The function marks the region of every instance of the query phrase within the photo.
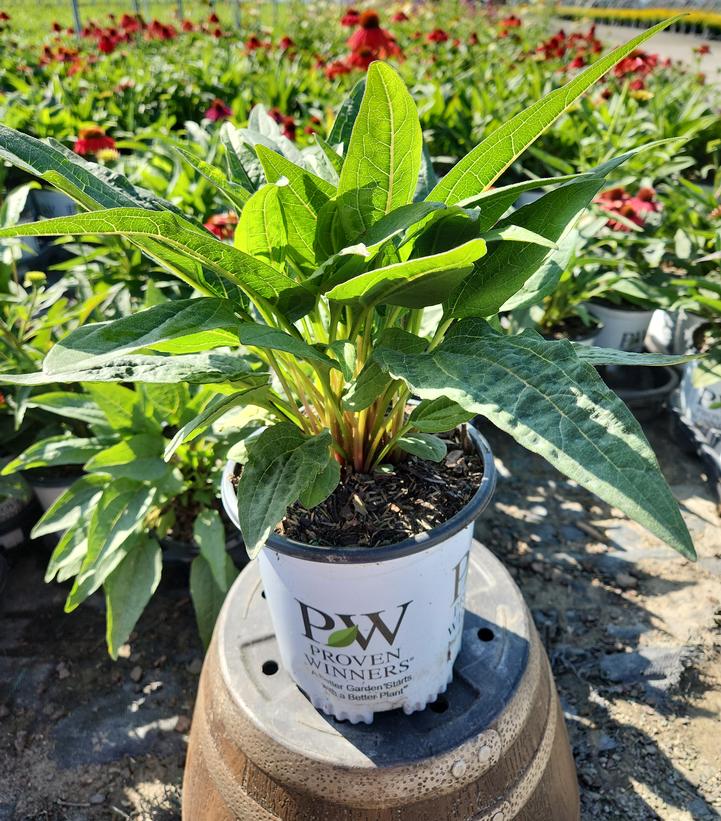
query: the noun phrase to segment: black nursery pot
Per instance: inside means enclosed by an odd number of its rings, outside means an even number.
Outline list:
[[[668,398],[678,385],[680,378],[677,370],[669,366],[603,366],[598,368],[599,373],[606,384],[623,400],[639,421],[647,421],[657,417],[661,412]]]

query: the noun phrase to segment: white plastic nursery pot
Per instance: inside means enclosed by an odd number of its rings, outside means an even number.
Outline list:
[[[643,350],[644,341],[654,310],[631,310],[598,303],[588,303],[587,307],[590,313],[602,322],[603,326],[594,343],[600,347],[636,352]]]
[[[486,440],[471,426],[467,429],[485,464],[481,485],[469,503],[447,522],[425,533],[389,546],[333,548],[305,545],[273,534],[257,559],[284,667],[315,707],[340,720],[371,723],[375,713],[401,708],[408,714],[421,710],[448,687],[461,642],[464,613],[465,583],[474,522],[491,500],[496,478],[493,456]],[[238,526],[237,501],[231,480],[236,463],[227,463],[222,480],[222,500],[229,517]]]
[[[694,374],[698,367],[698,362],[693,361],[683,364],[683,374],[679,390],[679,402],[682,413],[696,426],[707,433],[712,432],[716,435],[721,435],[721,380],[699,387],[694,386],[693,381]]]
[[[46,511],[53,505],[62,494],[66,492],[79,476],[65,477],[57,477],[30,474],[27,479],[35,495],[43,510]]]

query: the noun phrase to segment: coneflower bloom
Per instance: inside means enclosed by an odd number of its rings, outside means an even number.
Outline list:
[[[284,115],[278,108],[272,108],[267,112],[271,118],[282,127],[281,130],[283,135],[290,140],[296,140],[296,125],[292,116]]]
[[[341,25],[345,27],[354,27],[359,24],[360,18],[360,13],[356,9],[350,8],[352,9],[348,9],[341,19]]]
[[[282,37],[279,41],[278,46],[282,51],[286,51],[294,47],[295,43],[292,38],[286,35]]]
[[[337,60],[327,64],[324,68],[324,72],[327,79],[331,80],[336,77],[350,73],[352,71],[352,67],[345,61],[341,60]]]
[[[392,35],[380,26],[380,19],[377,12],[371,10],[363,12],[360,16],[358,28],[348,40],[347,44],[353,53],[363,49],[370,49],[374,54],[374,59],[400,55],[400,49]]]
[[[437,28],[428,34],[426,38],[428,42],[435,43],[440,43],[445,42],[449,40],[449,36],[443,29]]]
[[[249,52],[251,52],[264,47],[262,42],[257,36],[253,35],[245,42],[246,50]]]
[[[78,154],[83,156],[94,155],[103,150],[116,150],[116,144],[114,140],[106,134],[103,128],[97,126],[93,126],[88,128],[80,130],[79,135],[72,149]]]
[[[395,13],[391,18],[392,22],[397,22],[397,23],[409,21],[409,16],[402,10]]]
[[[238,218],[236,214],[232,212],[226,212],[213,215],[204,223],[204,227],[221,240],[229,240],[233,238],[234,232],[238,222]]]
[[[231,116],[232,112],[225,102],[218,98],[215,98],[209,107],[205,112],[203,117],[213,122],[225,119]]]

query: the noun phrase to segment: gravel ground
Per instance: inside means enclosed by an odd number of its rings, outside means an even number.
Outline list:
[[[661,419],[648,431],[696,540],[700,558],[696,565],[686,561],[495,430],[487,431],[502,473],[494,502],[478,525],[478,536],[508,564],[526,596],[551,659],[571,736],[581,787],[584,819],[721,819],[721,734],[717,725],[721,707],[721,520],[704,484],[700,463],[675,448]],[[14,554],[10,579],[3,595],[0,643],[0,820],[95,821],[102,819],[178,819],[185,748],[202,653],[195,631],[184,571],[175,569],[163,584],[118,663],[111,662],[104,651],[103,600],[98,596],[69,616],[62,612],[63,588],[41,581],[47,553],[36,545]]]

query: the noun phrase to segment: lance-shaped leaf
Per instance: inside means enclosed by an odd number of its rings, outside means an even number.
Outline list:
[[[525,282],[542,264],[550,249],[535,242],[521,243],[503,242],[492,247],[486,258],[476,266],[472,274],[452,293],[445,303],[446,314],[454,317],[489,316],[495,313]],[[603,177],[598,177],[568,183],[546,194],[533,203],[519,209],[497,226],[500,231],[511,224],[539,234],[555,244],[570,229],[603,185]]]
[[[44,362],[44,370],[50,373],[59,373],[109,362],[120,356],[147,348],[154,348],[161,343],[199,333],[207,334],[208,346],[238,344],[237,329],[240,323],[229,300],[209,298],[179,300],[163,303],[120,319],[82,326],[60,340],[47,355]]]
[[[619,365],[642,366],[669,366],[687,363],[700,358],[700,354],[679,355],[658,353],[630,352],[614,349],[602,348],[572,343],[579,359],[594,365]]]
[[[421,166],[422,135],[415,104],[403,82],[393,69],[383,63],[375,62],[370,67],[367,74],[365,93],[353,128],[338,184],[339,215],[346,236],[352,241],[387,213],[412,201]]]
[[[53,504],[43,515],[34,527],[31,535],[34,539],[52,533],[72,528],[93,510],[103,491],[108,477],[87,475],[76,480]]]
[[[240,526],[249,556],[255,557],[276,525],[283,517],[289,505],[296,501],[305,490],[313,484],[318,474],[325,469],[331,457],[330,448],[332,436],[326,431],[311,437],[304,434],[292,423],[282,423],[273,426],[264,431],[249,449],[249,458],[243,469],[238,486],[238,509]]]
[[[0,374],[0,384],[38,385],[79,382],[135,382],[168,383],[187,382],[193,384],[206,384],[230,382],[240,382],[256,384],[267,380],[267,375],[253,374],[245,356],[210,352],[175,356],[152,356],[140,354],[121,355],[107,362],[78,367],[57,373],[44,371],[28,374]]]
[[[200,229],[173,213],[121,208],[82,214],[72,217],[51,219],[0,230],[0,237],[15,236],[42,236],[95,234],[149,237],[183,253],[202,265],[206,266],[239,288],[253,300],[264,299],[295,319],[305,314],[314,303],[313,295],[289,277],[261,261],[217,239],[208,231]]]
[[[325,500],[336,488],[340,481],[340,464],[332,457],[325,468],[317,474],[313,483],[304,490],[300,495],[299,499],[301,504],[307,509],[311,509]]]
[[[357,82],[346,99],[342,103],[336,116],[328,141],[331,145],[343,145],[345,154],[351,135],[362,101],[365,90],[366,80],[362,79]]]
[[[459,425],[470,420],[474,416],[473,412],[468,412],[457,403],[444,396],[431,400],[423,400],[413,409],[408,420],[418,431],[428,433],[439,433],[451,431]]]
[[[602,381],[592,365],[579,359],[570,342],[547,342],[533,332],[511,337],[494,332],[483,320],[469,319],[454,325],[443,343],[431,352],[414,356],[381,348],[375,355],[392,376],[403,379],[417,395],[428,400],[444,396],[471,411],[485,416],[527,448],[543,456],[559,470],[634,519],[686,556],[695,557],[693,546],[677,504],[663,478],[654,455],[637,421],[622,401]]]
[[[142,533],[144,518],[154,499],[157,490],[127,479],[120,479],[107,486],[93,512],[88,531],[88,549],[81,568],[66,601],[65,612],[71,612],[86,598],[98,589],[136,543],[139,538],[147,538]]]
[[[678,15],[647,30],[594,63],[564,86],[552,92],[499,127],[468,154],[441,180],[429,194],[427,199],[452,204],[468,199],[487,189],[519,155],[541,135],[592,85],[617,63],[652,36],[678,20]]]
[[[250,191],[226,177],[220,169],[196,156],[191,152],[179,146],[174,146],[174,150],[178,153],[180,157],[212,184],[238,212],[241,212],[251,196]]]
[[[295,357],[327,366],[333,368],[339,368],[338,363],[316,348],[302,340],[282,330],[258,323],[241,323],[239,330],[239,337],[242,344],[262,348],[290,353]]]
[[[151,538],[145,538],[138,541],[105,580],[103,586],[106,603],[106,641],[109,654],[113,659],[117,659],[119,648],[126,642],[147,604],[158,586],[162,571],[162,552],[157,541]]]
[[[81,421],[91,425],[107,426],[107,418],[94,400],[86,394],[68,391],[52,391],[47,393],[33,395],[26,405],[31,408],[39,408],[62,417]]]
[[[279,187],[267,184],[257,191],[248,201],[242,212],[235,232],[234,243],[237,248],[244,252],[260,259],[278,270],[282,270],[287,250],[288,236],[283,209],[280,204]]]
[[[220,139],[225,151],[225,157],[228,175],[234,183],[251,192],[256,191],[258,187],[248,172],[244,160],[244,146],[237,133],[237,129],[229,122],[225,122],[220,130]]]
[[[410,432],[398,438],[396,445],[399,449],[417,456],[422,459],[439,462],[446,456],[447,449],[442,440],[432,434],[416,432]]]
[[[466,278],[472,269],[473,263],[486,253],[486,245],[482,239],[474,239],[448,251],[425,257],[416,258],[366,272],[331,289],[327,295],[329,299],[344,303],[358,303],[364,307],[380,303],[416,308],[439,304],[461,282]]]
[[[46,438],[32,444],[21,454],[4,466],[0,475],[6,475],[22,470],[59,465],[78,465],[83,464],[91,457],[106,446],[94,439],[80,438],[62,434]]]
[[[340,174],[343,163],[343,157],[335,151],[331,145],[322,138],[319,134],[315,134],[314,136],[317,144],[321,149],[328,162],[335,171],[336,175]]]
[[[283,177],[288,183],[276,186],[286,223],[288,238],[288,250],[295,254],[297,263],[310,267],[315,261],[314,244],[319,211],[335,193],[334,187],[326,181],[295,164],[281,155],[259,144],[255,148],[269,183],[278,183]]]
[[[267,386],[253,387],[232,394],[228,396],[221,395],[217,396],[196,416],[180,428],[166,448],[163,456],[165,460],[169,460],[181,444],[186,441],[192,441],[211,425],[234,408],[240,406],[255,405],[262,408],[272,408],[272,394]]]
[[[81,525],[75,525],[61,534],[58,542],[50,558],[44,578],[46,583],[56,578],[58,582],[63,582],[77,574],[81,567],[87,551],[87,528]]]
[[[96,453],[85,463],[85,471],[93,473],[104,473],[117,478],[122,477],[139,481],[149,481],[154,482],[162,479],[169,472],[169,466],[160,458],[164,441],[162,435],[138,434],[125,438],[112,446]]]

